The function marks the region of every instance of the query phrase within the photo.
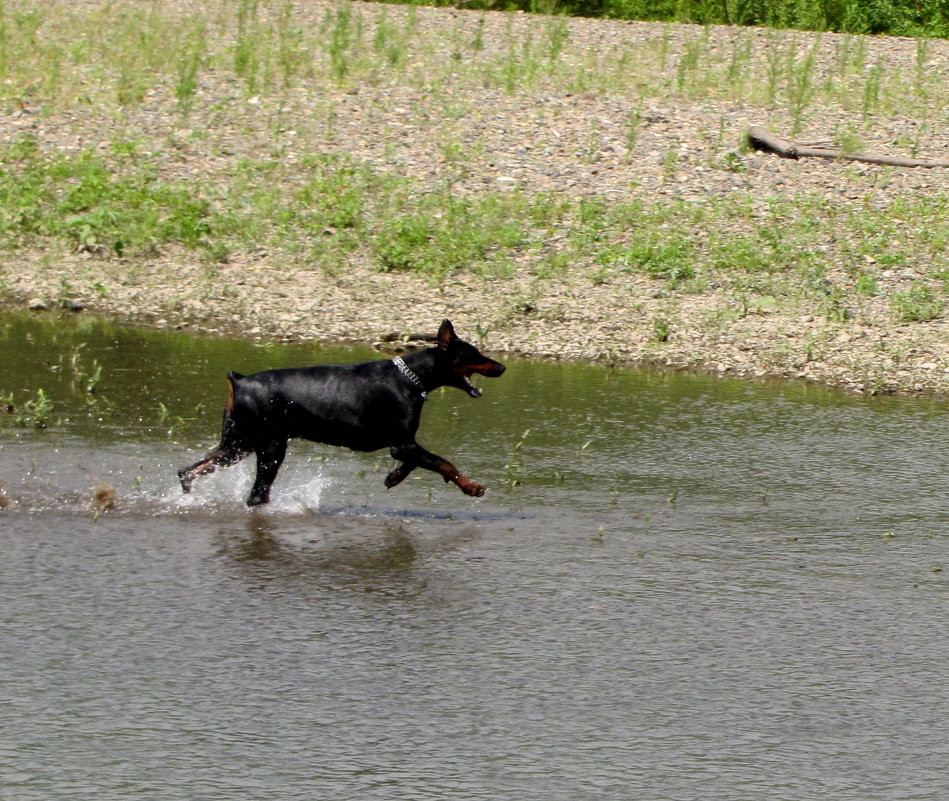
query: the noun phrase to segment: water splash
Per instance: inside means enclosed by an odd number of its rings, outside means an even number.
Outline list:
[[[158,499],[159,503],[174,511],[189,511],[243,508],[252,485],[255,471],[254,459],[249,459],[235,466],[219,470],[196,481],[190,493],[184,494],[177,484],[162,491]],[[295,462],[284,466],[272,490],[271,501],[267,506],[257,509],[262,512],[284,514],[300,514],[318,511],[323,490],[329,483],[320,464],[315,465],[309,460]]]
[[[180,454],[162,448],[150,453],[139,448],[115,448],[91,451],[73,442],[55,450],[55,459],[28,446],[19,450],[5,476],[5,514],[42,514],[51,512],[82,516],[95,514],[100,517],[151,516],[197,513],[243,513],[254,477],[255,461],[252,457],[239,464],[200,478],[189,495],[182,492],[176,473],[181,461]],[[272,502],[261,512],[289,515],[311,513],[319,509],[324,488],[329,485],[322,462],[316,459],[295,459],[283,468],[273,489]],[[103,487],[108,487],[110,503],[106,507],[95,499]]]

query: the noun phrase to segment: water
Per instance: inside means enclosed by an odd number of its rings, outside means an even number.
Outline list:
[[[489,489],[477,500],[420,471],[395,490],[383,489],[390,458],[295,442],[266,510],[245,509],[253,461],[200,480],[192,496],[181,496],[173,473],[216,442],[225,371],[372,357],[372,351],[250,344],[115,327],[82,318],[67,323],[7,316],[0,325],[0,395],[12,394],[18,409],[42,387],[53,404],[48,429],[0,424],[0,478],[13,505],[1,511],[0,797],[17,801],[132,799],[211,801],[238,799],[493,799],[540,800],[941,799],[949,795],[947,581],[946,402],[854,398],[796,384],[767,384],[514,360],[478,401],[445,389],[427,406],[419,440]],[[103,482],[116,488],[116,509],[96,515],[91,494]],[[95,394],[84,391],[99,366]]]

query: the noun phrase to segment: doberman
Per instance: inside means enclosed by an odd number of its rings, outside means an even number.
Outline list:
[[[440,386],[453,386],[478,399],[483,393],[468,380],[473,373],[495,378],[503,373],[506,366],[483,355],[475,346],[457,337],[451,322],[444,319],[438,331],[435,345],[400,357],[346,365],[328,365],[268,370],[250,375],[228,373],[228,399],[224,413],[220,444],[196,463],[177,472],[185,494],[197,477],[236,463],[253,452],[257,457],[256,479],[246,504],[253,506],[268,503],[271,489],[292,437],[364,451],[373,451],[386,447],[400,464],[387,475],[384,486],[391,488],[400,483],[417,467],[437,472],[471,496],[483,496],[485,488],[460,474],[451,462],[422,448],[416,441],[422,408],[429,393]]]

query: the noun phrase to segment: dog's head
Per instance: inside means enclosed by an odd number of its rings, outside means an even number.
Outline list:
[[[474,398],[482,396],[482,391],[470,382],[470,376],[476,373],[488,377],[498,377],[506,370],[504,365],[483,355],[475,346],[459,338],[456,334],[451,322],[445,318],[439,329],[436,340],[443,367],[449,374],[444,384],[459,388]]]

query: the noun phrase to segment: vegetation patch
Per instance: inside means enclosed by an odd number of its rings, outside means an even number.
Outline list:
[[[430,192],[413,182],[339,156],[312,156],[293,166],[278,161],[245,162],[208,184],[161,180],[157,163],[137,152],[134,142],[113,142],[107,150],[51,155],[40,150],[29,137],[0,151],[0,240],[6,248],[25,247],[45,238],[104,257],[151,258],[171,246],[194,250],[209,264],[244,256],[262,248],[278,250],[302,266],[334,272],[350,259],[367,257],[378,271],[414,272],[439,281],[458,271],[494,277],[510,276],[515,264],[527,265],[538,277],[550,277],[589,263],[591,280],[599,284],[641,278],[659,282],[669,290],[691,292],[697,280],[731,287],[738,297],[767,296],[779,304],[811,299],[840,317],[846,295],[875,295],[879,272],[912,266],[918,277],[912,288],[893,296],[894,311],[901,321],[917,321],[937,318],[943,307],[946,231],[949,221],[947,196],[902,198],[887,206],[841,207],[831,199],[804,195],[770,200],[765,214],[751,214],[754,198],[736,192],[698,204],[672,200],[614,202],[507,191],[458,196],[450,187]],[[829,276],[833,267],[848,275],[846,286]],[[554,233],[559,237],[555,250],[545,244]]]
[[[190,248],[208,248],[216,222],[209,202],[203,199],[189,186],[160,181],[151,165],[134,157],[134,146],[129,143],[114,143],[110,154],[99,155],[92,150],[56,155],[41,152],[34,139],[27,137],[0,152],[0,236],[7,247],[26,244],[38,237],[59,238],[78,249],[118,256],[144,256],[155,253],[164,243],[175,242]]]
[[[834,357],[839,329],[861,344],[886,327],[870,357],[888,374],[918,360],[935,382],[949,365],[940,343],[897,344],[902,335],[936,337],[942,330],[949,279],[946,173],[777,158],[751,152],[743,135],[750,123],[851,154],[867,151],[929,158],[949,120],[945,42],[732,27],[643,24],[396,5],[261,0],[87,4],[2,0],[0,9],[0,245],[12,254],[0,273],[0,296],[47,307],[77,296],[80,305],[138,315],[145,296],[154,319],[218,327],[214,315],[226,315],[235,330],[280,336],[349,336],[354,325],[389,331],[434,302],[470,310],[485,338],[524,352],[636,359],[647,342],[651,359],[698,347],[677,363],[742,359],[808,375],[816,360]],[[698,6],[679,3],[676,12],[706,23]]]
[[[881,0],[869,3],[858,0],[818,0],[814,3],[797,0],[744,0],[740,2],[722,2],[718,0],[500,0],[465,0],[464,8],[502,9],[546,13],[560,13],[580,16],[717,25],[760,26],[866,34],[949,36],[949,12],[940,0]],[[449,6],[462,4],[436,0],[435,5]]]

